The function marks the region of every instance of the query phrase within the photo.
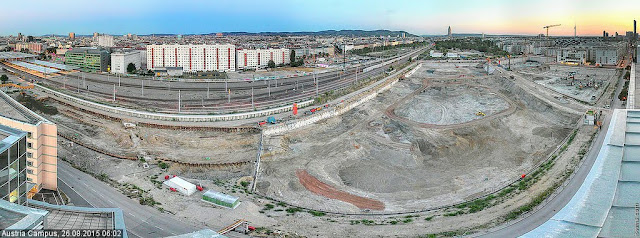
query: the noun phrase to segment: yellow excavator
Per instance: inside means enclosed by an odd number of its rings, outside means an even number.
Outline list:
[[[485,116],[487,115],[483,112],[480,111],[475,114],[478,116]]]

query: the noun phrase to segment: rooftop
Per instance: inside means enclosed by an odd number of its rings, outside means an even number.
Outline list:
[[[27,123],[34,124],[41,121],[48,121],[25,107],[9,96],[5,92],[0,91],[0,116]]]
[[[121,229],[126,230],[122,211],[118,208],[91,208],[60,205],[56,205],[34,200],[28,200],[29,206],[50,212],[46,219],[47,221],[47,229]]]
[[[4,200],[0,200],[0,230],[9,229],[31,229],[36,228],[39,224],[43,222],[47,214],[47,211],[31,208],[13,203]]]
[[[1,207],[0,208],[0,230],[5,229],[16,223],[25,217],[26,217],[26,215],[21,213],[15,212],[12,210]]]
[[[4,151],[17,141],[26,136],[26,132],[2,125],[0,125],[0,151]]]
[[[0,52],[0,60],[13,59],[20,59],[36,57],[36,55],[23,53],[19,52]]]
[[[66,52],[69,53],[77,53],[94,54],[107,53],[107,51],[102,49],[91,47],[82,47],[80,48],[75,48],[68,51]]]
[[[640,110],[632,110],[616,109],[614,113],[602,147],[594,164],[582,185],[566,206],[545,223],[526,234],[522,237],[635,237],[637,226],[637,212],[640,207],[640,181]]]

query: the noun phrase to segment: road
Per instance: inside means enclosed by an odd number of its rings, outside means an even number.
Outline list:
[[[481,233],[473,235],[475,237],[519,237],[534,229],[544,223],[552,217],[568,203],[575,194],[582,184],[592,167],[604,142],[605,135],[608,129],[612,113],[607,113],[605,117],[601,131],[605,133],[598,133],[593,146],[589,150],[581,167],[576,170],[573,178],[569,180],[567,186],[556,196],[538,210],[521,220],[505,227],[500,227],[488,233],[481,234]],[[617,86],[612,105],[612,109],[622,108],[622,102],[616,98],[621,91],[625,80],[620,76]],[[602,95],[606,97],[607,95]]]
[[[69,163],[62,161],[58,161],[58,178],[61,183],[60,189],[65,193],[76,206],[82,206],[112,208],[120,208],[123,212],[128,233],[130,237],[161,237],[188,233],[205,228],[199,226],[194,226],[175,219],[169,215],[160,213],[157,209],[147,206],[140,205],[138,201],[129,198],[107,184],[94,178],[94,177],[74,168]]]

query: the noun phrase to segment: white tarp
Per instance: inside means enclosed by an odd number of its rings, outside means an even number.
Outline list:
[[[163,185],[175,189],[179,192],[187,196],[189,196],[195,192],[196,191],[196,187],[195,185],[184,180],[178,177],[174,177],[164,182],[163,181]]]

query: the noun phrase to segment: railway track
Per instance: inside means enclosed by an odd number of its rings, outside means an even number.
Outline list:
[[[271,107],[287,105],[291,103],[311,99],[316,95],[311,77],[305,84],[310,89],[302,93],[290,96],[292,89],[295,89],[295,80],[289,82],[289,89],[284,85],[278,87],[284,87],[286,89],[272,92],[270,97],[268,92],[264,92],[266,88],[261,88],[262,92],[258,91],[254,96],[254,101],[253,105],[257,110],[271,108]],[[251,96],[243,95],[232,97],[234,103],[227,103],[227,98],[209,99],[186,99],[182,100],[185,110],[196,109],[209,109],[208,111],[214,110],[231,111],[252,110]],[[332,81],[327,82],[327,80],[323,81],[319,78],[318,94],[323,94],[330,91],[343,89],[348,87],[355,82],[355,71],[354,73],[345,75],[341,77],[334,77]],[[117,99],[124,101],[144,101],[156,103],[160,102],[171,105],[177,103],[177,99],[152,99],[135,96],[117,96]],[[385,70],[381,68],[364,73],[358,74],[358,78],[366,78],[377,74],[381,74]],[[45,81],[60,87],[64,86],[77,89],[79,87],[69,84],[65,84],[59,81],[49,79],[45,79]],[[96,95],[106,98],[111,98],[113,94],[96,91],[89,90],[90,93]]]

